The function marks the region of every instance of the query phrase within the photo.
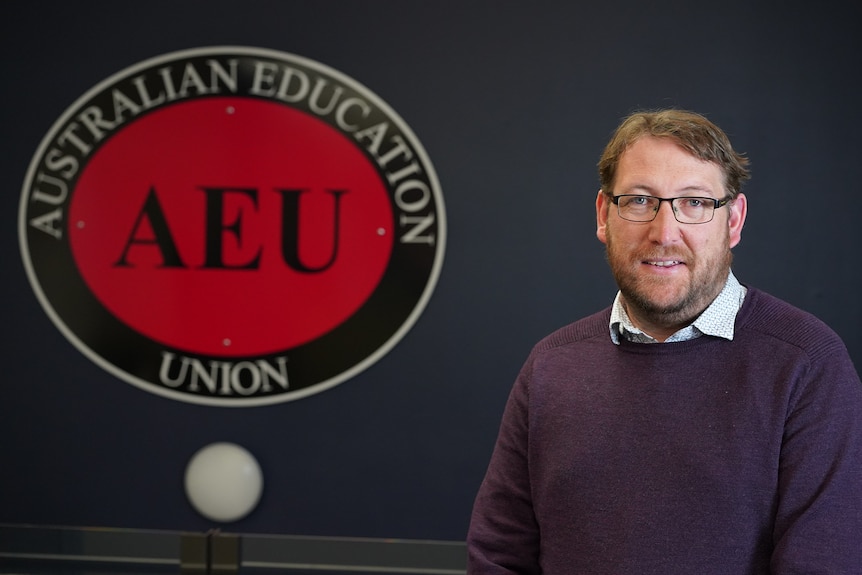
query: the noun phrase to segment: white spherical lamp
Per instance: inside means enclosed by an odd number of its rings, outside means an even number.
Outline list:
[[[193,507],[206,518],[219,522],[231,522],[243,518],[255,508],[262,494],[263,480],[261,469],[255,457],[243,447],[232,443],[220,442],[211,444],[199,450],[190,460],[185,472],[185,487],[187,495]]]

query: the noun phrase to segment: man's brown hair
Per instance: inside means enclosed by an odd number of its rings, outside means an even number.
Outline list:
[[[750,177],[747,158],[733,150],[729,139],[721,129],[700,114],[678,109],[638,112],[629,116],[621,123],[606,147],[598,164],[600,181],[603,192],[608,195],[612,195],[614,182],[619,161],[624,152],[639,139],[646,136],[671,139],[684,149],[699,159],[715,163],[721,168],[727,193],[734,199],[740,192],[743,182]]]

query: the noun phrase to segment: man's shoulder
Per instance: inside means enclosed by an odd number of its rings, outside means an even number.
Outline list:
[[[602,339],[610,343],[609,325],[611,310],[610,306],[602,310],[561,327],[540,340],[534,347],[534,352],[543,352],[589,340]]]
[[[824,347],[843,346],[841,339],[827,324],[813,314],[762,290],[749,287],[745,303],[738,319],[738,328],[744,331],[748,330],[779,341],[805,349],[810,352]]]

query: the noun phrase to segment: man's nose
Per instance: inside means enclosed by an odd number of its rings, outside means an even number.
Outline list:
[[[660,244],[666,244],[673,243],[680,239],[679,229],[680,223],[676,220],[673,208],[671,202],[660,202],[655,219],[651,222],[650,235],[650,240]]]

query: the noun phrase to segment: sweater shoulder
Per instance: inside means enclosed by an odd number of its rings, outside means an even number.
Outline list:
[[[534,346],[533,352],[538,353],[586,340],[602,337],[610,341],[609,326],[611,307],[605,309],[564,326],[546,336]]]
[[[756,333],[776,343],[780,342],[800,349],[810,356],[817,356],[837,351],[847,352],[843,341],[828,325],[814,315],[759,289],[749,287],[745,302],[737,318],[737,329],[740,334],[748,332]]]

